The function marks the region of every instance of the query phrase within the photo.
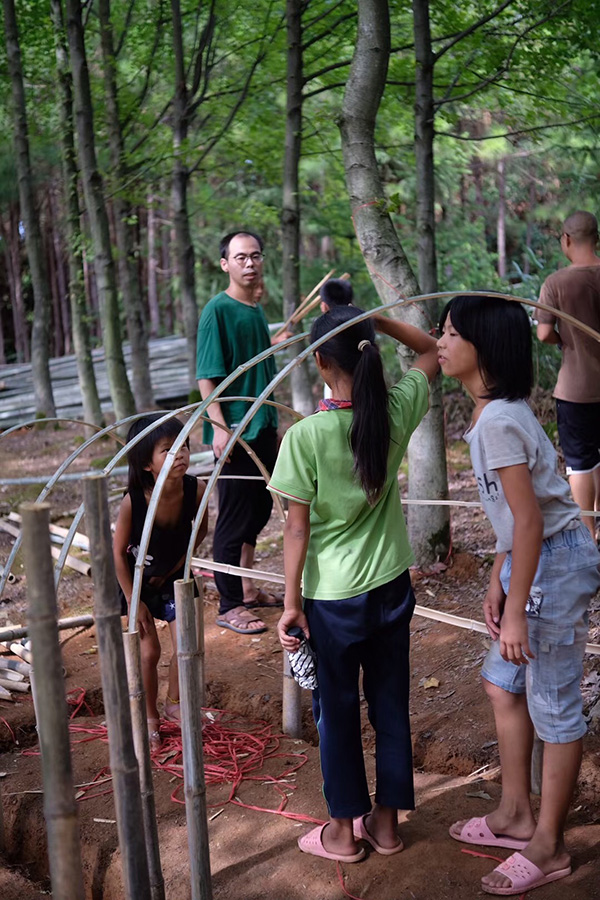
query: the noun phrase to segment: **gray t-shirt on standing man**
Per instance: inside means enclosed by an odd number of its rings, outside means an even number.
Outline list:
[[[558,474],[556,452],[526,401],[493,400],[485,406],[475,425],[468,429],[464,437],[469,446],[472,463],[484,511],[489,519],[497,538],[496,552],[501,553],[513,550],[514,519],[502,489],[498,469],[513,465],[526,464],[531,474],[534,492],[543,516],[543,537],[546,538],[561,531],[579,520],[580,510],[571,498],[568,483]]]

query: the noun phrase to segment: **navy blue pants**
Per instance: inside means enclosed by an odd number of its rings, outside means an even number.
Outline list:
[[[316,652],[318,689],[313,692],[313,711],[319,734],[321,766],[324,781],[323,790],[331,818],[348,818],[363,815],[372,808],[367,784],[361,736],[359,685],[359,668],[363,668],[363,688],[368,707],[369,719],[376,733],[376,803],[399,809],[414,809],[414,793],[409,715],[409,626],[415,603],[409,572],[405,571],[394,580],[369,592],[344,600],[305,600],[305,611],[309,625],[312,645]]]

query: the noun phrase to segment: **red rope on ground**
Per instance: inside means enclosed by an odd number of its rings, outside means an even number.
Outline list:
[[[75,687],[67,692],[66,700],[69,705],[74,707],[73,711],[70,716],[71,720],[75,718],[84,706],[90,716],[94,716],[94,712],[87,703],[85,699],[86,691],[80,687]]]
[[[7,721],[7,720],[0,716],[0,721],[5,725],[9,732],[12,738],[14,743],[17,743],[16,738],[16,736],[12,728],[8,722]]]

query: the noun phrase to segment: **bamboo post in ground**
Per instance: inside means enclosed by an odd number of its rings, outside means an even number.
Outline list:
[[[199,596],[195,598],[196,633],[197,637],[199,680],[199,700],[201,708],[206,707],[206,688],[205,665],[205,644],[204,621],[204,577],[198,574],[194,579],[197,587]]]
[[[192,580],[176,580],[175,586],[177,637],[183,754],[184,783],[191,883],[191,900],[212,900],[212,892],[206,807],[206,789],[204,773],[202,746],[202,716],[200,693],[198,651],[193,584]]]
[[[76,803],[74,793],[65,689],[57,625],[57,607],[48,527],[49,521],[49,504],[26,503],[20,506],[23,523],[23,552],[27,579],[28,621],[36,672],[36,715],[41,754],[44,791],[44,812],[48,841],[48,854],[53,900],[84,900],[84,890]]]
[[[302,723],[301,690],[300,686],[295,680],[291,672],[288,654],[284,650],[283,657],[283,677],[282,700],[282,732],[296,738],[302,738]]]
[[[139,768],[144,830],[152,900],[165,900],[165,891],[161,865],[156,815],[152,768],[149,746],[145,694],[142,678],[139,631],[123,634],[134,748]]]
[[[89,537],[94,589],[94,614],[101,667],[102,687],[109,741],[109,756],[114,788],[115,808],[124,882],[124,897],[128,900],[150,900],[151,895],[144,832],[139,823],[143,820],[139,773],[133,742],[120,611],[112,549],[106,480],[104,475],[84,477],[83,482],[86,524]]]

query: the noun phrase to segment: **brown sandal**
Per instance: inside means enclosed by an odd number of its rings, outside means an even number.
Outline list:
[[[260,628],[251,628],[247,627],[252,623],[262,621],[245,607],[238,606],[217,617],[217,625],[231,630],[237,633],[254,635],[267,631],[267,626],[263,624]]]

